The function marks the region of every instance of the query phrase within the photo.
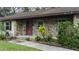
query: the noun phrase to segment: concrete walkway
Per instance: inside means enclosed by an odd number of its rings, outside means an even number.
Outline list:
[[[72,50],[64,48],[52,46],[47,45],[34,42],[26,41],[22,42],[12,41],[8,41],[11,43],[20,44],[18,45],[23,45],[31,47],[37,48],[44,51],[75,51],[73,50]]]

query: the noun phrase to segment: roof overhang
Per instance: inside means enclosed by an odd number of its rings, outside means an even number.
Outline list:
[[[52,16],[64,15],[75,14],[79,14],[79,7],[59,7],[57,8],[45,10],[34,11],[21,13],[18,13],[10,16],[0,17],[0,21],[9,20],[21,19],[25,19],[26,17],[26,19],[33,18],[43,17]]]

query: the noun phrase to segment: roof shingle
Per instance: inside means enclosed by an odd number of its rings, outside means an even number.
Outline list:
[[[20,13],[15,14],[10,16],[0,17],[1,22],[3,20],[7,20],[18,19],[31,18],[41,17],[50,16],[62,15],[67,14],[79,14],[79,7],[58,7],[56,8],[44,10],[34,11]]]

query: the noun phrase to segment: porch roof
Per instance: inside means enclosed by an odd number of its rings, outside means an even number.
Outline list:
[[[42,17],[53,16],[62,15],[75,14],[79,14],[79,7],[58,7],[54,8],[45,10],[33,11],[20,13],[15,14],[10,16],[0,17],[0,21],[7,20],[11,20],[20,19],[24,19],[27,18],[25,19],[29,18],[33,18]]]

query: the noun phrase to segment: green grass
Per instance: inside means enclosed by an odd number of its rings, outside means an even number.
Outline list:
[[[0,41],[0,51],[40,51],[42,50],[38,49],[26,46],[15,44],[10,43],[6,41]]]

